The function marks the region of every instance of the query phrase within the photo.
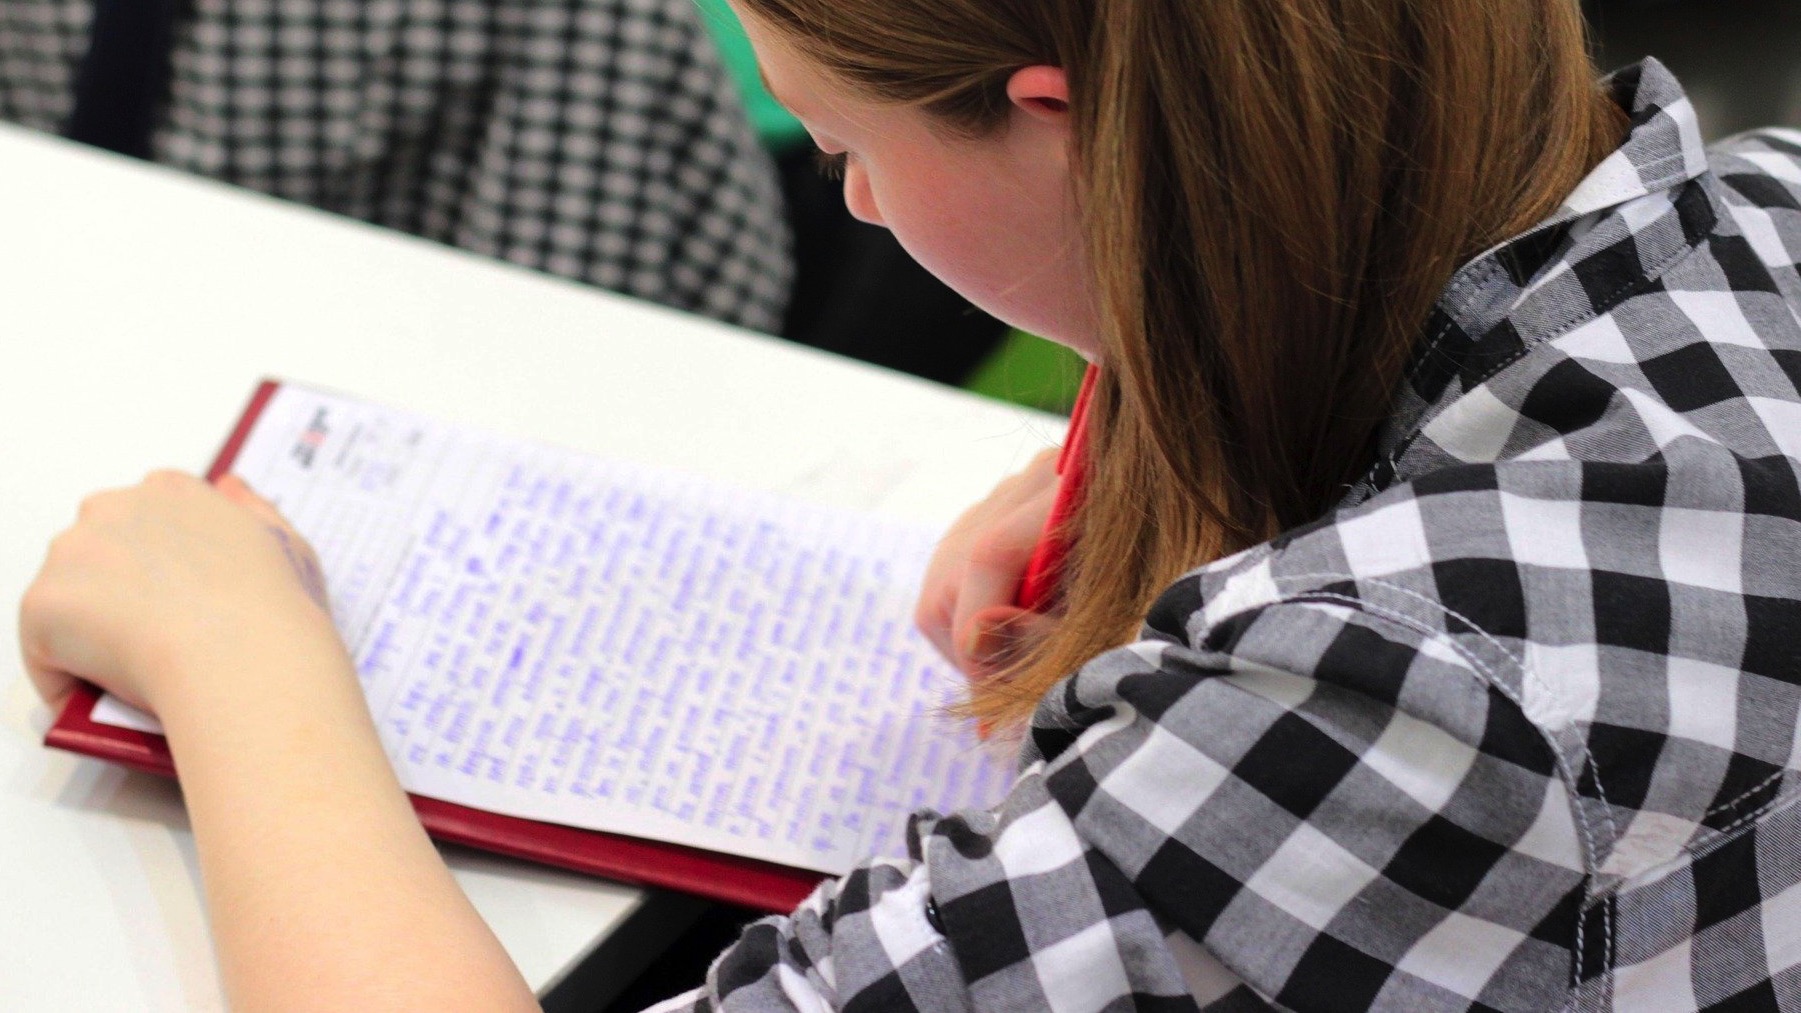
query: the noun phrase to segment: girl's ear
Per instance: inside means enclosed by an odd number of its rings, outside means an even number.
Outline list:
[[[1016,108],[1038,119],[1059,125],[1066,124],[1069,112],[1069,94],[1067,76],[1063,69],[1046,65],[1033,65],[1014,71],[1007,84],[1007,96]]]

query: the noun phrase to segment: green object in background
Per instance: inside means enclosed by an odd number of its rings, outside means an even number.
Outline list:
[[[737,84],[749,118],[766,150],[779,153],[809,141],[804,126],[774,99],[763,85],[755,55],[735,14],[723,0],[696,0],[702,19],[713,38],[727,69]]]
[[[1079,390],[1087,363],[1066,346],[1015,329],[1011,331],[993,353],[976,368],[964,384],[964,388],[987,396],[1053,412],[1068,413]]]

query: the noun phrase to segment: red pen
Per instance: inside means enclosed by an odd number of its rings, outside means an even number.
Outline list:
[[[1015,605],[1031,611],[1042,611],[1049,607],[1060,583],[1069,545],[1064,528],[1079,504],[1086,476],[1086,414],[1089,400],[1099,369],[1091,363],[1085,373],[1071,413],[1065,439],[1056,463],[1059,484],[1050,514],[1030,557],[1015,598]],[[993,729],[988,721],[977,724],[978,738],[989,739]]]
[[[1071,413],[1065,440],[1055,465],[1059,480],[1058,490],[1045,526],[1029,560],[1014,602],[1026,610],[1041,611],[1048,607],[1058,587],[1069,546],[1063,530],[1079,504],[1086,477],[1086,417],[1088,404],[1099,368],[1091,363],[1087,368]]]

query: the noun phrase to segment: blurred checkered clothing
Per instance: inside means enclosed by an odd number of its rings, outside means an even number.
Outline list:
[[[550,272],[766,331],[779,329],[793,271],[775,170],[758,144],[690,0],[190,0],[176,25],[170,91],[152,142],[157,161]],[[93,0],[9,0],[0,6],[0,116],[53,132],[69,117],[75,71],[86,51]]]
[[[1327,519],[1181,579],[1153,607],[1140,643],[1102,655],[1050,693],[1037,712],[1019,783],[998,811],[918,819],[909,860],[881,860],[820,891],[792,917],[758,923],[714,966],[705,989],[670,1008],[1049,1009],[1548,1010],[1801,1010],[1801,394],[1801,133],[1768,132],[1704,152],[1689,103],[1662,66],[1650,61],[1613,81],[1634,129],[1547,223],[1460,269],[1436,309],[1368,480]]]

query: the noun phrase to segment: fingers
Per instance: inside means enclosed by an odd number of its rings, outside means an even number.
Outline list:
[[[59,673],[39,660],[38,653],[34,648],[36,617],[42,607],[39,581],[34,580],[21,599],[18,611],[19,644],[23,664],[34,689],[42,700],[53,709],[59,709],[72,686],[62,684],[67,678],[58,679]]]
[[[953,660],[968,673],[982,665],[979,640],[994,622],[992,610],[1003,606],[1012,613],[1022,578],[1040,538],[1049,508],[1035,497],[1008,510],[972,541],[957,590],[951,621]],[[992,617],[981,625],[975,621],[980,613]]]
[[[915,617],[922,632],[947,659],[971,676],[990,671],[1004,638],[1000,627],[1016,627],[1014,602],[1021,579],[1033,554],[1056,494],[1055,449],[1040,454],[1026,469],[1002,482],[988,497],[965,512],[943,537],[928,567]]]
[[[87,635],[93,627],[91,602],[111,598],[114,589],[109,577],[121,558],[115,544],[135,530],[137,519],[132,502],[143,487],[175,485],[180,479],[172,473],[151,473],[138,486],[105,490],[85,496],[78,507],[76,522],[51,540],[40,568],[20,599],[18,615],[18,638],[23,665],[35,691],[48,707],[59,711],[81,678],[91,676],[109,667],[108,652],[96,645],[96,638]]]
[[[1019,476],[1002,483],[990,496],[964,512],[945,534],[935,550],[921,585],[921,593],[915,616],[915,623],[944,657],[961,666],[952,635],[956,607],[973,544],[993,526],[995,518],[1014,509],[1022,497]]]
[[[94,546],[83,544],[71,530],[54,539],[39,572],[21,598],[18,615],[18,639],[23,665],[35,691],[50,710],[59,712],[80,680],[78,676],[91,667],[104,667],[103,652],[97,652],[85,637],[67,635],[71,616],[80,612],[79,599],[93,583]]]
[[[60,712],[73,692],[77,682],[65,673],[26,661],[26,669],[35,690],[47,708],[53,712]]]

